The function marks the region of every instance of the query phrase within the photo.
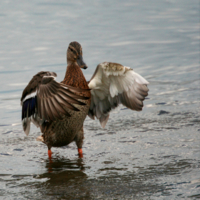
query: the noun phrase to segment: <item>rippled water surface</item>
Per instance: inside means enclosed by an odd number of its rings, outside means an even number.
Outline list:
[[[195,199],[200,198],[200,75],[199,59],[200,47],[199,0],[176,0],[130,1],[60,1],[25,1],[1,0],[0,5],[0,78],[1,84],[0,95],[0,199],[183,199]],[[84,154],[83,160],[78,158],[75,143],[63,148],[52,148],[53,154],[52,164],[47,158],[47,147],[43,144],[36,141],[36,137],[40,135],[40,130],[33,127],[28,137],[23,133],[20,119],[21,115],[20,98],[23,89],[34,74],[41,70],[55,71],[58,75],[58,82],[63,79],[66,68],[66,62],[65,53],[69,43],[76,40],[82,44],[85,61],[89,67],[84,73],[88,81],[92,75],[98,63],[105,61],[114,61],[130,67],[150,81],[149,94],[142,112],[134,112],[121,106],[113,111],[105,129],[101,128],[99,122],[87,118],[84,125],[85,137],[83,150]]]

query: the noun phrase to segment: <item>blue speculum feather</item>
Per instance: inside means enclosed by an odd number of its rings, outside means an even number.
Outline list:
[[[29,117],[35,113],[35,109],[37,106],[37,96],[33,97],[32,97],[28,99],[23,102],[22,113],[22,120],[27,117]]]

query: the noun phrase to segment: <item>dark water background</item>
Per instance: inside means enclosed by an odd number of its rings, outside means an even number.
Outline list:
[[[177,0],[105,1],[63,1],[43,0],[27,1],[1,0],[0,5],[0,157],[0,199],[195,199],[200,198],[200,70],[199,62],[200,47],[199,0]],[[23,133],[20,120],[21,115],[20,98],[23,89],[34,74],[41,70],[55,71],[58,75],[58,82],[63,79],[66,68],[66,60],[65,55],[68,44],[72,41],[79,41],[83,48],[84,59],[89,68],[83,72],[89,81],[98,63],[105,61],[113,61],[131,67],[149,81],[149,97],[145,102],[145,106],[142,112],[133,112],[121,106],[113,112],[105,129],[101,128],[99,122],[87,118],[85,122],[84,159],[78,159],[75,143],[63,148],[52,148],[53,154],[53,163],[49,163],[46,146],[36,141],[36,137],[40,135],[39,129],[33,127],[28,137]]]

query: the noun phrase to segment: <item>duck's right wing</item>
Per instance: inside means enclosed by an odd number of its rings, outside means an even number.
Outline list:
[[[129,108],[138,111],[142,110],[144,98],[148,95],[148,91],[147,84],[150,84],[144,78],[135,72],[129,67],[126,67],[117,63],[105,62],[98,65],[95,72],[88,85],[91,90],[91,101],[90,108],[88,114],[92,119],[97,118],[100,122],[102,127],[104,128],[108,120],[110,111],[118,106],[120,103]]]
[[[77,100],[81,99],[85,100],[89,98],[77,95],[78,93],[83,92],[83,89],[75,88],[55,81],[56,73],[52,72],[40,72],[34,76],[24,90],[22,94],[21,100],[22,110],[22,122],[24,131],[28,136],[30,129],[30,122],[33,122],[37,127],[41,125],[44,121],[52,121],[56,119],[62,119],[63,116],[67,116],[70,117],[70,113],[66,110],[68,109],[76,111],[80,111],[72,104],[82,105],[86,105],[84,103]]]

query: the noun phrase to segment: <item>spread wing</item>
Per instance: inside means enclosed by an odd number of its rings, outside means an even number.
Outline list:
[[[85,100],[89,98],[77,95],[79,92],[83,92],[83,89],[76,88],[60,83],[59,83],[54,80],[57,75],[53,72],[40,72],[34,76],[24,90],[22,94],[21,100],[22,110],[22,122],[24,131],[28,136],[30,129],[30,122],[33,122],[38,128],[41,124],[46,121],[52,121],[56,119],[61,119],[65,116],[71,117],[67,109],[75,111],[80,111],[72,104],[82,105],[86,105],[77,99],[81,99]]]
[[[108,120],[110,111],[118,106],[120,103],[129,108],[137,111],[141,111],[143,106],[143,102],[145,98],[148,94],[147,84],[149,84],[143,77],[136,73],[130,68],[116,63],[105,62],[98,65],[94,74],[88,84],[91,91],[91,103],[88,115],[93,119],[96,117],[100,122],[102,127],[104,128]]]

